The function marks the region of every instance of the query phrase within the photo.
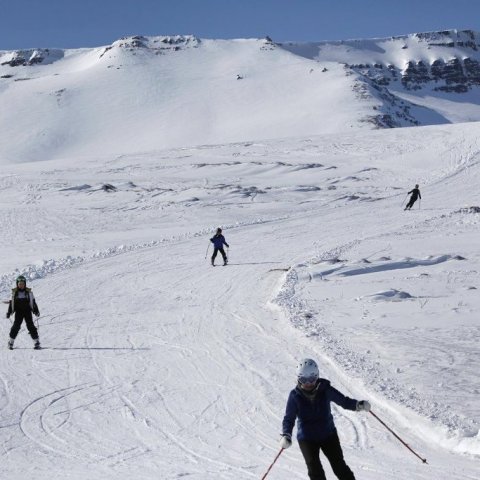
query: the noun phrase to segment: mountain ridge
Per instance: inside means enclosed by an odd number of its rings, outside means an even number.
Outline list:
[[[102,47],[75,49],[29,49],[0,52],[0,99],[4,107],[0,113],[0,161],[25,161],[86,154],[93,143],[105,155],[199,144],[208,144],[331,133],[349,129],[386,128],[480,121],[480,33],[470,30],[446,30],[375,39],[343,40],[333,42],[277,43],[270,38],[222,40],[202,39],[193,35],[127,36]]]

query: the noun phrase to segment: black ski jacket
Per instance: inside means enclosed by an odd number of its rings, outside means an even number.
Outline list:
[[[32,290],[28,288],[22,290],[17,287],[12,289],[12,296],[9,305],[7,313],[8,318],[12,313],[17,312],[23,314],[30,312],[39,317],[40,313],[36,301],[33,294]]]
[[[420,198],[421,200],[421,196],[420,191],[418,188],[415,188],[408,192],[408,194],[412,194],[411,199],[415,199]]]

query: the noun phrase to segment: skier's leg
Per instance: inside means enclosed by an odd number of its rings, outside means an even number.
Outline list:
[[[34,341],[38,340],[39,337],[37,329],[33,321],[32,314],[28,312],[25,316],[25,319],[26,325],[31,337]]]
[[[329,461],[334,473],[339,480],[356,480],[353,473],[345,462],[337,432],[335,431],[326,441],[321,444],[321,449]]]
[[[302,453],[304,457],[307,467],[310,480],[326,480],[326,476],[320,461],[320,444],[316,442],[304,441],[299,441],[299,446]]]
[[[14,340],[18,334],[19,331],[21,327],[21,325],[23,321],[23,315],[17,312],[15,312],[15,316],[13,324],[10,331],[10,338]]]
[[[216,257],[218,252],[218,248],[216,247],[214,247],[214,249],[211,259],[212,266],[214,263],[214,261]]]
[[[223,247],[219,249],[220,252],[223,258],[224,264],[225,266],[227,263],[227,257]]]

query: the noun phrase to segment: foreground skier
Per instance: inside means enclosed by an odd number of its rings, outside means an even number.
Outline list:
[[[330,403],[333,402],[345,409],[369,412],[370,406],[369,401],[358,401],[345,396],[330,385],[328,380],[319,378],[319,371],[316,362],[311,359],[303,359],[297,367],[297,387],[290,392],[283,421],[283,431],[281,441],[281,447],[285,449],[290,447],[292,443],[291,437],[295,421],[298,417],[297,432],[297,439],[306,463],[310,480],[326,480],[325,473],[320,461],[320,449],[328,459],[336,477],[341,480],[355,480],[354,474],[345,462],[331,411]]]
[[[224,262],[224,266],[227,265],[228,259],[223,247],[223,245],[229,246],[224,237],[222,233],[222,228],[218,227],[216,233],[210,240],[214,246],[214,250],[211,259],[211,263],[214,267],[214,262],[218,252],[220,252],[223,258]]]
[[[15,315],[14,321],[10,331],[10,337],[8,343],[8,348],[13,349],[14,342],[22,324],[24,319],[28,329],[28,330],[34,342],[34,349],[40,349],[39,335],[32,318],[32,312],[38,317],[40,313],[33,294],[32,290],[26,287],[26,278],[23,276],[19,276],[16,280],[16,288],[12,288],[12,298],[11,298],[6,316],[8,319],[15,312]]]

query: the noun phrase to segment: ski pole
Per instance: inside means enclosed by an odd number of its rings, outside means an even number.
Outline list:
[[[421,457],[404,441],[391,429],[372,411],[370,409],[370,412],[374,418],[375,418],[391,433],[409,450],[416,456],[424,463],[427,464],[427,460]]]
[[[408,192],[402,201],[401,206],[404,206],[404,204],[408,196]]]
[[[279,452],[270,466],[267,471],[264,475],[261,480],[264,480],[267,476],[270,471],[275,463],[280,456],[284,450],[282,447]]]
[[[421,199],[419,199],[419,209],[421,209]]]
[[[210,243],[209,243],[206,251],[205,258],[206,260],[210,246]]]

